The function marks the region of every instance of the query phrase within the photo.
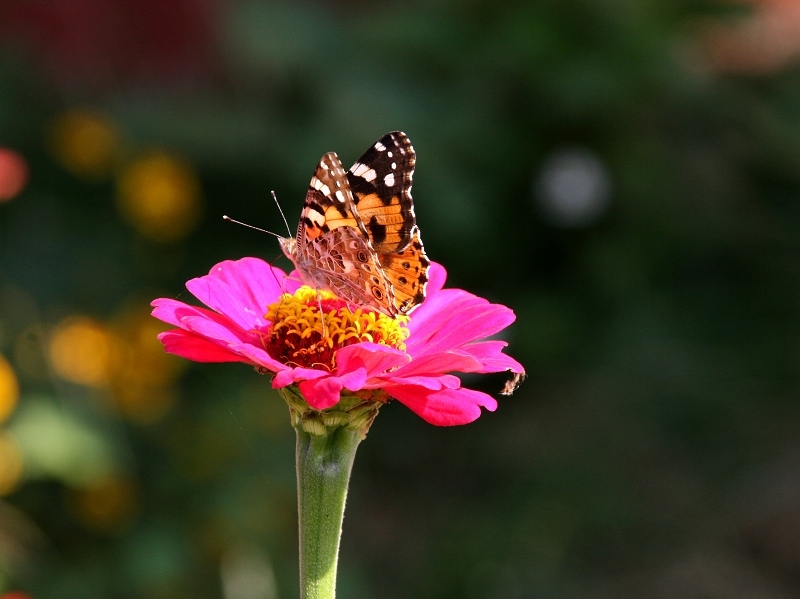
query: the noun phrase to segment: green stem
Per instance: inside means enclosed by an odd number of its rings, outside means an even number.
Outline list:
[[[298,489],[299,536],[300,556],[300,599],[334,599],[335,594],[338,554],[347,489],[355,453],[363,434],[344,426],[329,428],[327,434],[313,435],[296,426],[297,437],[296,458]]]

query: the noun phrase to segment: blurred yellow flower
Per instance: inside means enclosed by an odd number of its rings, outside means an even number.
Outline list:
[[[70,317],[58,324],[50,335],[48,353],[52,369],[65,380],[106,390],[122,416],[141,422],[151,422],[163,416],[177,398],[173,385],[185,366],[185,362],[165,353],[156,335],[164,330],[163,325],[150,317],[146,304],[142,303],[126,309],[108,326],[87,317]],[[2,384],[2,372],[0,368],[0,384]]]
[[[121,213],[139,233],[156,241],[168,242],[184,238],[199,221],[201,207],[199,182],[192,168],[182,160],[164,153],[158,153],[142,157],[126,165],[119,176],[117,190],[118,207]]]
[[[74,489],[70,492],[68,499],[73,511],[83,523],[95,530],[103,532],[114,532],[128,524],[135,513],[138,503],[138,491],[133,481],[126,477],[112,476],[98,481],[88,486]]]
[[[109,176],[117,160],[120,149],[119,133],[110,118],[98,112],[75,109],[67,112],[56,119],[50,130],[50,144],[57,159],[66,169],[78,176],[90,179],[99,179]]]
[[[21,480],[23,469],[23,462],[22,455],[12,436],[4,432],[0,431],[0,496],[7,494],[15,489]]]
[[[111,364],[110,377],[111,388],[115,403],[122,414],[129,418],[142,422],[151,422],[161,417],[177,398],[172,386],[185,366],[184,362],[165,353],[156,336],[165,329],[163,325],[151,318],[148,310],[142,310],[137,307],[125,311],[115,323],[114,328],[116,341]]]
[[[69,381],[90,386],[105,386],[108,381],[108,374],[113,341],[108,331],[100,323],[85,317],[72,317],[60,323],[53,332],[49,344],[49,355],[53,368],[60,376]]]
[[[12,367],[4,357],[0,354],[0,423],[4,422],[14,409],[18,400],[19,392],[19,387],[17,378]]]

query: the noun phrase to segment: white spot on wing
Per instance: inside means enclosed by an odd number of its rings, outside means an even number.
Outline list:
[[[376,172],[370,168],[366,165],[359,163],[355,163],[350,170],[351,174],[361,177],[367,181],[372,182],[377,176]]]
[[[392,156],[393,158],[393,152],[389,151],[387,152],[387,156],[391,158]]]
[[[376,150],[381,151],[385,151],[386,149],[386,147],[380,142],[376,142],[374,146]]]
[[[344,203],[345,201],[345,197],[342,191],[338,190],[335,193],[336,198],[341,202]]]
[[[384,178],[384,182],[388,188],[393,186],[395,182],[393,173],[388,173]]]
[[[317,226],[322,226],[325,221],[324,215],[319,213],[315,210],[309,210],[305,216],[310,220]]]
[[[396,163],[394,162],[391,163],[391,167],[394,171],[396,168]]]
[[[313,177],[311,181],[311,186],[316,190],[320,191],[322,194],[327,196],[330,195],[330,190],[328,186],[320,181],[317,177]]]

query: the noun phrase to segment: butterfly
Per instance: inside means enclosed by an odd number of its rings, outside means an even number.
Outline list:
[[[356,304],[370,307],[390,316],[409,313],[424,300],[430,262],[424,251],[415,217],[411,188],[416,156],[408,137],[403,132],[395,131],[386,134],[376,142],[345,172],[337,153],[328,152],[321,159],[311,179],[295,237],[279,238],[282,251],[294,264],[304,283],[318,289],[329,290],[341,299]]]

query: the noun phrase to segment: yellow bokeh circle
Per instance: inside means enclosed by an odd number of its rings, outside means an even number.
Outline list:
[[[19,387],[16,375],[12,367],[4,357],[0,355],[0,423],[4,422],[12,412],[18,400],[19,394]]]
[[[89,110],[76,110],[66,112],[55,120],[50,131],[50,144],[57,159],[66,169],[79,176],[91,179],[96,179],[108,176],[112,170],[120,152],[120,144],[119,133],[110,118],[101,113]]]
[[[50,339],[49,348],[49,355],[52,366],[59,376],[69,381],[90,386],[105,386],[108,381],[109,365],[111,361],[113,338],[104,326],[94,320],[84,317],[74,317],[66,320],[57,326]]]
[[[201,209],[199,181],[194,171],[185,161],[165,153],[155,153],[132,161],[123,168],[118,179],[117,193],[118,207],[124,218],[141,234],[156,241],[168,242],[178,240],[186,236],[199,221]]]
[[[173,404],[177,396],[172,386],[185,366],[186,362],[166,353],[157,338],[158,333],[164,330],[163,324],[153,319],[147,311],[143,311],[138,308],[126,310],[117,320],[114,327],[116,343],[111,366],[111,390],[118,408],[124,416],[140,422],[151,422],[163,416]]]

